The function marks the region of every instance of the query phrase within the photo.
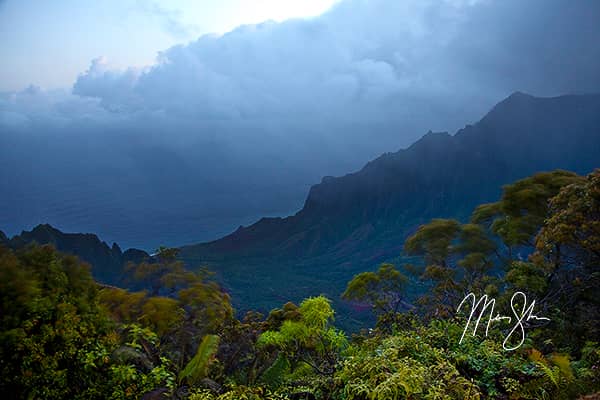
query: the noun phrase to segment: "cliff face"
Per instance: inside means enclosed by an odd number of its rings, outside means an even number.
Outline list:
[[[385,154],[365,165],[360,171],[336,178],[328,177],[311,188],[303,208],[295,215],[285,218],[264,218],[251,226],[243,227],[222,239],[181,248],[181,257],[190,265],[208,265],[218,272],[233,292],[252,304],[259,294],[251,291],[246,282],[259,276],[269,277],[270,287],[267,293],[285,290],[290,276],[301,281],[309,295],[312,291],[330,292],[334,298],[355,272],[374,267],[378,262],[400,256],[405,237],[419,225],[435,217],[467,218],[475,205],[498,199],[502,185],[543,170],[564,169],[584,174],[600,166],[600,95],[578,95],[549,98],[539,98],[516,92],[497,105],[481,120],[460,130],[454,135],[430,132],[407,149]],[[296,289],[290,290],[301,295]]]
[[[496,199],[502,185],[535,172],[560,168],[585,173],[600,165],[600,95],[537,98],[520,93],[515,93],[497,105],[477,124],[465,127],[453,136],[446,133],[428,133],[407,149],[385,154],[370,162],[360,171],[337,178],[329,177],[311,188],[302,211],[288,218],[264,218],[217,241],[182,248],[184,258],[202,260],[245,257],[303,258],[320,257],[327,253],[349,254],[356,252],[372,238],[386,233],[399,232],[398,239],[416,224],[435,216],[467,216],[475,204]],[[397,250],[397,243],[383,243],[382,249]]]
[[[58,250],[65,253],[75,255],[92,266],[92,274],[98,280],[104,283],[116,284],[120,283],[122,268],[127,262],[139,262],[150,257],[147,253],[141,250],[129,249],[123,252],[115,242],[111,248],[94,234],[70,233],[65,233],[47,224],[36,226],[32,231],[24,231],[10,240],[6,239],[5,244],[13,248],[20,248],[34,242],[40,244],[51,244]]]

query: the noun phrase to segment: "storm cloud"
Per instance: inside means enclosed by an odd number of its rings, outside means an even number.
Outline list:
[[[69,91],[47,92],[34,87],[0,96],[0,124],[4,170],[17,171],[31,183],[24,186],[4,175],[1,191],[13,193],[0,205],[10,211],[0,219],[0,226],[12,232],[38,222],[54,222],[65,228],[96,231],[109,238],[144,247],[212,238],[263,214],[289,214],[300,207],[310,184],[318,182],[321,176],[349,173],[380,153],[405,147],[428,130],[453,131],[478,119],[497,102],[516,90],[542,96],[600,91],[600,3],[592,1],[531,0],[445,0],[344,0],[319,17],[242,26],[223,35],[207,35],[160,52],[156,64],[144,68],[112,69],[104,58],[94,59]],[[70,204],[61,187],[52,190],[44,171],[53,171],[54,185],[76,185],[94,199],[78,220],[56,211],[56,204]],[[138,213],[138,202],[151,205],[152,219]],[[43,189],[54,194],[43,200],[35,196]],[[160,225],[169,218],[187,222]],[[119,191],[119,201],[105,194]],[[131,225],[140,227],[132,239]],[[100,212],[93,207],[113,210]]]

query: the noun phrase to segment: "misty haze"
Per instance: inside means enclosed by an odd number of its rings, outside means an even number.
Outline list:
[[[589,0],[140,0],[72,1],[0,0],[0,351],[0,391],[10,399],[315,399],[600,399],[600,268],[600,2]],[[496,298],[499,312],[521,319],[518,334],[507,334],[512,326],[496,319],[490,332],[473,327],[463,299]],[[539,320],[517,314],[512,294],[535,305]]]
[[[1,172],[0,226],[11,235],[47,221],[66,231],[99,233],[103,239],[152,251],[159,245],[179,245],[214,239],[265,216],[287,216],[301,209],[309,188],[327,175],[338,176],[357,170],[379,154],[405,148],[429,130],[453,132],[480,119],[493,105],[517,90],[540,96],[597,92],[600,88],[600,61],[598,9],[593,2],[533,1],[444,1],[343,1],[318,17],[245,25],[220,35],[210,34],[160,51],[153,65],[115,69],[100,53],[75,77],[71,88],[43,89],[40,71],[29,87],[0,94]],[[3,59],[9,60],[15,43],[3,49]],[[3,4],[3,14],[9,14],[16,4]],[[9,68],[1,77],[10,83]]]

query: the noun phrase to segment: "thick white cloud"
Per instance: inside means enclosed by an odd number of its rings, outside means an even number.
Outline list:
[[[413,138],[428,128],[457,129],[457,123],[466,122],[480,113],[501,97],[515,90],[529,91],[540,96],[600,89],[600,52],[597,40],[600,29],[595,22],[600,18],[599,6],[593,2],[535,1],[455,1],[411,0],[407,1],[375,0],[346,0],[318,18],[243,26],[221,36],[207,35],[187,45],[176,46],[161,53],[157,64],[145,71],[132,69],[121,72],[108,70],[102,60],[94,60],[89,70],[79,77],[74,87],[74,94],[99,98],[107,109],[129,111],[143,109],[202,119],[287,118],[304,120],[328,115],[337,120],[401,118],[416,114],[422,115],[409,128],[419,130],[404,133]],[[464,109],[465,114],[457,118],[447,116],[457,109]],[[423,112],[423,102],[429,103],[435,113]]]
[[[137,99],[133,94],[133,90],[142,71],[137,68],[130,68],[125,71],[115,71],[110,69],[105,58],[100,57],[93,60],[89,69],[77,79],[73,88],[73,94],[101,99],[104,106],[109,110],[122,111],[130,111],[136,108],[135,106]],[[118,106],[126,106],[126,110],[121,110]]]
[[[516,90],[541,95],[600,91],[600,3],[594,1],[522,0],[344,0],[320,17],[243,26],[223,35],[205,35],[190,43],[173,47],[159,54],[156,64],[145,68],[113,69],[100,57],[75,82],[71,93],[50,93],[34,89],[0,95],[0,141],[24,132],[34,136],[55,135],[70,141],[62,147],[70,149],[69,156],[89,168],[90,182],[99,178],[112,164],[120,182],[136,182],[119,188],[141,187],[138,191],[171,209],[190,203],[202,210],[202,215],[253,215],[290,211],[300,206],[308,185],[324,175],[346,173],[380,153],[404,147],[429,129],[453,131],[481,117],[494,103]],[[105,154],[91,152],[81,159],[76,146],[90,146],[83,138],[106,150]],[[103,193],[111,186],[89,186],[92,193]],[[152,188],[158,186],[169,189],[168,195]],[[15,169],[21,168],[18,157],[12,157]],[[13,220],[12,225],[26,224],[28,220]],[[70,168],[60,169],[68,181]],[[135,214],[135,207],[122,212]],[[18,141],[12,145],[18,155]],[[115,158],[108,165],[105,157]]]

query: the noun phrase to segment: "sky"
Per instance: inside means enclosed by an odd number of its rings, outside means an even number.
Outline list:
[[[336,0],[147,0],[57,0],[53,1],[31,0],[0,0],[0,59],[4,60],[0,65],[0,91],[23,89],[31,84],[45,88],[69,88],[93,58],[104,56],[116,67],[143,66],[153,64],[158,52],[179,43],[185,43],[207,33],[225,33],[240,25],[259,23],[267,20],[282,21],[289,18],[299,18],[319,15],[331,6]]]
[[[172,1],[166,2],[57,0],[52,2],[0,0],[0,194],[0,229],[11,235],[45,221],[67,231],[94,232],[107,240],[151,250],[160,245],[176,245],[214,239],[262,216],[288,216],[301,208],[310,187],[327,175],[337,176],[353,172],[378,155],[407,147],[429,130],[453,132],[482,118],[494,105],[517,90],[538,96],[600,92],[600,2],[593,0],[436,0],[244,1]]]

